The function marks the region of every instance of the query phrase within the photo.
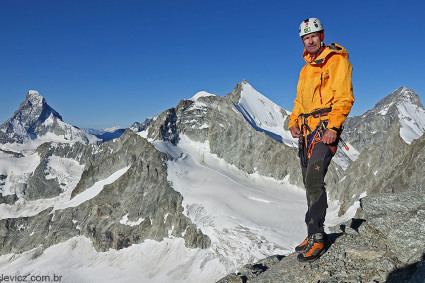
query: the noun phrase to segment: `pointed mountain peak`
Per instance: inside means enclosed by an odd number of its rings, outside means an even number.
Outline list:
[[[14,116],[18,114],[25,117],[27,121],[30,120],[39,120],[43,121],[48,118],[51,114],[58,119],[62,120],[61,115],[51,107],[48,104],[45,98],[41,96],[39,92],[35,90],[29,90],[26,96],[25,101],[21,104],[19,109],[17,111]]]
[[[408,144],[422,136],[425,131],[425,111],[418,95],[412,90],[406,87],[401,87],[388,95],[380,101],[371,109],[360,116],[353,117],[346,125],[345,130],[346,136],[351,136],[354,138],[348,138],[347,141],[353,144],[360,151],[372,144],[376,144],[380,142],[386,133],[390,131],[391,127],[396,124],[400,126],[400,135],[404,141]],[[369,135],[367,140],[360,140],[358,137],[365,134]]]
[[[423,106],[417,93],[416,93],[412,90],[409,88],[403,86],[397,89],[377,103],[374,108],[387,108],[391,106],[392,105],[398,105],[407,103],[410,104],[423,108]]]
[[[245,90],[249,88],[253,90],[255,90],[254,89],[250,83],[249,85],[249,82],[244,79],[236,85],[232,92],[229,93],[225,96],[228,98],[235,104],[238,104],[241,98],[241,94],[243,90]]]
[[[35,106],[39,105],[40,107],[45,103],[46,103],[45,99],[40,95],[38,91],[34,90],[29,90],[26,96],[26,98],[25,102],[28,102],[30,106]]]
[[[422,108],[423,108],[423,106],[420,100],[420,98],[418,94],[409,88],[405,87],[402,87],[396,90],[397,93],[399,91],[401,99],[402,98],[404,99],[402,100],[409,102]]]
[[[26,98],[12,116],[5,123],[0,126],[0,143],[26,143],[47,135],[59,137],[57,141],[80,141],[87,144],[87,139],[82,131],[74,127],[63,122],[63,120],[60,114],[47,104],[46,100],[35,90],[29,90],[26,96]]]
[[[409,88],[403,86],[399,88],[389,95],[392,95],[400,98],[401,99],[407,99],[405,98],[412,100],[419,100],[419,96],[414,91]]]
[[[245,80],[243,80],[239,83],[238,83],[232,92],[226,95],[239,111],[252,126],[257,130],[265,133],[280,142],[283,142],[291,146],[293,145],[292,137],[285,130],[285,120],[288,115],[284,109],[283,109],[268,98],[259,92],[250,84]]]
[[[242,85],[247,85],[251,86],[249,82],[247,80],[243,79],[240,83]]]
[[[236,87],[235,86],[235,90],[237,88],[243,89],[241,90],[246,89],[254,89],[253,87],[247,80],[243,79],[240,83],[238,83]]]
[[[42,97],[37,90],[29,90],[27,94],[27,98],[30,97]]]

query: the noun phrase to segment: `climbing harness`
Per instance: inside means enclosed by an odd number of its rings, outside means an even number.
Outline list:
[[[313,152],[315,145],[321,142],[324,134],[327,128],[328,123],[328,119],[322,119],[322,117],[326,117],[331,112],[332,108],[327,108],[316,110],[310,113],[302,114],[298,115],[298,121],[301,122],[301,134],[299,140],[299,156],[301,160],[303,166],[306,166],[308,160],[311,156]],[[337,133],[337,140],[332,145],[328,145],[334,155],[336,153],[338,141],[340,140],[347,152],[349,149],[345,142],[340,137],[342,131],[342,127]],[[319,118],[319,123],[316,128],[312,131],[308,124],[308,117]]]

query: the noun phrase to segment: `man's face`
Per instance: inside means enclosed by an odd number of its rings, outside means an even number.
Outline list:
[[[321,46],[321,42],[319,34],[315,33],[310,33],[312,34],[305,35],[302,39],[303,44],[309,54],[316,54],[319,50]]]

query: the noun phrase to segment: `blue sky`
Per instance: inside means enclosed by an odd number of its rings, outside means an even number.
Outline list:
[[[301,57],[303,47],[298,35],[299,23],[309,17],[321,18],[325,29],[325,43],[337,42],[348,50],[353,68],[353,80],[355,100],[351,115],[358,115],[373,107],[378,101],[399,87],[406,86],[415,91],[425,104],[425,59],[423,49],[425,45],[424,16],[425,5],[423,1],[341,1],[337,2],[289,1],[217,0],[213,1],[177,0],[172,1],[152,0],[141,1],[123,0],[82,1],[44,0],[1,0],[0,8],[0,123],[5,122],[19,106],[29,89],[38,90],[51,106],[60,113],[66,122],[81,127],[103,128],[117,125],[125,127],[177,105],[181,99],[189,98],[201,90],[220,95],[229,93],[239,81],[245,79],[260,92],[285,109],[292,110],[299,73],[304,63]]]

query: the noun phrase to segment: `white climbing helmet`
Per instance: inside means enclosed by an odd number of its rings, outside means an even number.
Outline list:
[[[300,24],[299,31],[299,36],[302,37],[305,35],[312,33],[317,32],[323,31],[324,29],[321,22],[318,18],[310,18],[305,20]]]

